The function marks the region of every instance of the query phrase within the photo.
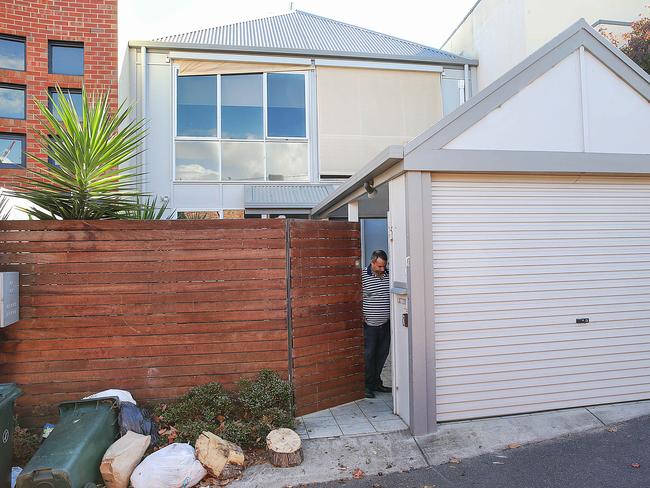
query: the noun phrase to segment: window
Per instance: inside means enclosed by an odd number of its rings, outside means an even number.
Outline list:
[[[18,134],[0,133],[0,168],[6,168],[25,167],[25,135]]]
[[[188,76],[178,78],[177,89],[177,136],[217,137],[217,76]]]
[[[18,85],[0,84],[0,117],[4,118],[21,119],[25,119],[26,108],[25,103],[26,99],[25,94],[25,87]]]
[[[268,74],[268,137],[306,137],[305,83],[302,75],[279,73]]]
[[[306,95],[306,78],[305,73],[266,73],[219,75],[179,76],[177,80],[175,181],[307,181],[309,176]]]
[[[25,71],[25,39],[23,38],[8,36],[0,34],[0,69]]]
[[[83,43],[77,43],[58,41],[49,41],[49,72],[55,74],[79,75],[80,76],[84,74],[84,50]]]
[[[61,93],[73,104],[78,118],[80,119],[82,115],[82,91],[77,89],[61,89]],[[57,112],[56,108],[58,107],[60,96],[59,92],[53,88],[48,89],[49,96],[48,101],[48,107],[55,117],[60,120],[60,117]]]
[[[209,141],[176,141],[176,179],[182,181],[199,181],[203,180],[212,181],[220,181],[220,159],[219,144]]]
[[[240,139],[263,140],[263,78],[261,74],[244,75],[226,75],[221,77],[221,137],[225,139]]]

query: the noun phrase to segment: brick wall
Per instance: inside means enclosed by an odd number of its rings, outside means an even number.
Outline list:
[[[32,133],[34,128],[39,126],[37,118],[39,112],[34,102],[35,98],[47,104],[47,89],[58,85],[62,88],[79,89],[84,84],[90,92],[111,89],[113,105],[117,104],[117,0],[1,0],[0,5],[0,34],[24,37],[26,41],[26,71],[0,70],[0,82],[26,86],[26,120],[0,119],[0,132],[27,134],[26,152],[43,156]],[[49,40],[84,42],[84,76],[48,74],[48,44]],[[18,175],[25,174],[25,169],[0,169],[0,186],[11,186]],[[26,167],[35,168],[36,164],[28,158]]]

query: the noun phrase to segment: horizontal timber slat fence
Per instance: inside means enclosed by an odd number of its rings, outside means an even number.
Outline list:
[[[26,425],[35,425],[52,416],[57,404],[110,388],[127,389],[141,402],[152,403],[176,398],[192,387],[216,380],[231,388],[239,378],[253,376],[262,368],[272,368],[293,381],[298,415],[363,397],[363,340],[361,318],[359,225],[355,223],[274,219],[238,220],[140,221],[0,221],[0,271],[20,271],[20,322],[0,330],[0,382],[17,382],[25,393],[18,401],[18,412]]]

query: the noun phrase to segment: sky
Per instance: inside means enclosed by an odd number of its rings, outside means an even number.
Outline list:
[[[168,35],[187,32],[288,12],[292,3],[294,8],[423,44],[432,47],[439,48],[477,0],[433,0],[425,1],[403,0],[298,0],[281,0],[119,0],[118,12],[119,20],[120,52],[126,47],[127,40],[148,40]]]

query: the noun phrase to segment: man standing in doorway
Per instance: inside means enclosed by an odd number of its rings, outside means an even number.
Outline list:
[[[386,252],[382,250],[377,250],[372,253],[370,264],[362,272],[363,310],[365,349],[365,398],[375,398],[374,392],[390,392],[392,388],[382,385],[381,373],[389,353],[390,345],[390,288],[388,271],[386,267],[388,259]]]

